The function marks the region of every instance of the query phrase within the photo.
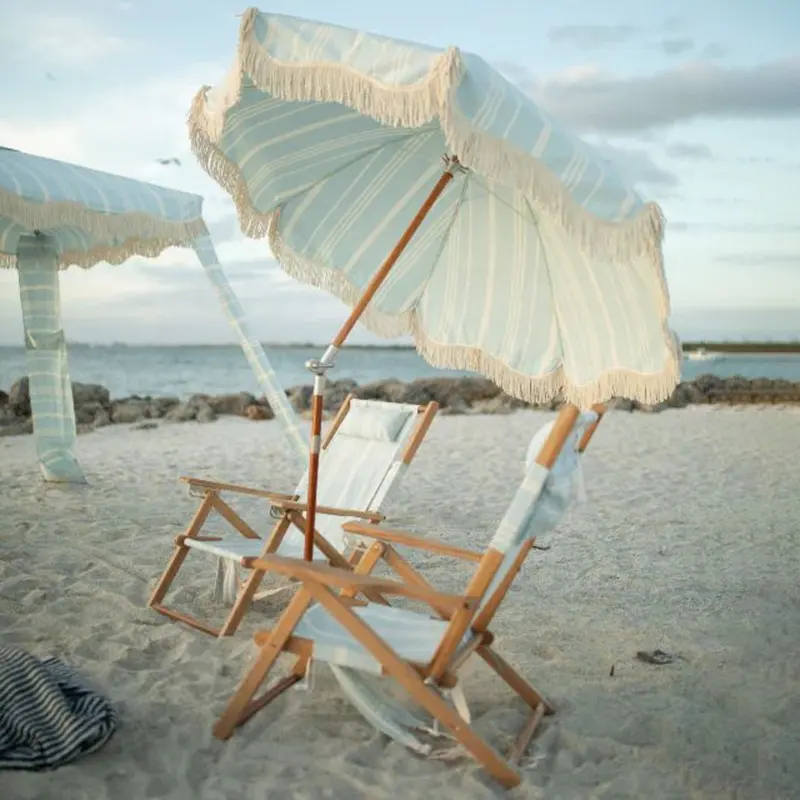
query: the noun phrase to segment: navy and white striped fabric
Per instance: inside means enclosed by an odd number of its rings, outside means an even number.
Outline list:
[[[677,346],[667,324],[669,305],[661,254],[663,220],[659,207],[644,202],[610,167],[603,156],[563,130],[543,109],[477,56],[453,49],[441,50],[335,26],[250,9],[242,19],[237,63],[218,88],[200,90],[190,114],[191,145],[201,164],[234,198],[245,234],[268,237],[277,259],[291,275],[331,291],[351,305],[401,236],[441,174],[443,154],[458,156],[461,166],[362,318],[367,326],[382,336],[412,335],[422,355],[435,365],[483,372],[512,395],[540,402],[560,394],[584,407],[617,394],[652,403],[667,396],[679,379]]]
[[[71,668],[56,658],[39,659],[26,651],[6,646],[0,646],[0,769],[45,770],[57,768],[83,755],[96,751],[106,744],[116,730],[116,713],[108,700],[87,686]]]

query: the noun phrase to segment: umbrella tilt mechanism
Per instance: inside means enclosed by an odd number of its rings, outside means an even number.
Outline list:
[[[335,358],[370,302],[423,223],[428,214],[453,178],[456,172],[466,172],[456,156],[444,155],[443,160],[445,168],[431,191],[389,255],[372,277],[346,320],[321,358],[308,360],[305,366],[314,376],[311,412],[311,432],[309,454],[306,526],[305,530],[304,557],[306,561],[313,561],[314,534],[316,519],[317,493],[324,394],[327,371],[335,365]]]

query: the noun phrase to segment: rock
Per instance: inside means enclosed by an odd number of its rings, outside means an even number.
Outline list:
[[[31,418],[18,420],[8,425],[0,425],[0,437],[13,436],[31,434],[33,431],[33,422]]]
[[[109,408],[111,403],[109,390],[100,385],[94,384],[85,384],[73,382],[71,386],[74,404],[77,409],[85,405],[93,404],[101,406],[105,408]]]
[[[245,392],[241,392],[236,394],[228,394],[209,397],[207,401],[208,405],[216,414],[225,415],[247,416],[247,408],[256,403],[256,399],[252,394]]]
[[[199,423],[207,423],[215,421],[217,418],[217,414],[210,405],[202,405],[197,410],[195,419]]]
[[[112,420],[108,411],[106,410],[101,410],[96,415],[93,422],[93,426],[95,429],[104,427],[108,426],[112,424]]]
[[[8,393],[4,391],[0,390],[0,409],[4,409],[7,405],[9,397]]]
[[[203,422],[209,422],[217,419],[217,415],[209,404],[210,396],[203,394],[192,395],[186,402],[176,404],[168,410],[164,416],[164,420],[168,422],[185,422],[195,420]]]
[[[7,406],[16,416],[25,417],[30,417],[31,411],[29,389],[29,381],[28,377],[23,377],[14,383],[10,389],[7,402]]]
[[[130,424],[146,419],[156,419],[164,417],[166,413],[180,403],[179,398],[169,397],[160,397],[158,398],[134,396],[120,400],[113,401],[110,407],[110,414],[113,422],[123,424]]]
[[[400,397],[404,389],[405,384],[394,378],[374,382],[357,387],[355,393],[358,398],[368,400],[393,401],[395,397]]]
[[[625,398],[613,398],[609,404],[609,408],[615,410],[633,412],[638,406],[632,401]]]
[[[79,425],[94,425],[96,420],[100,414],[104,414],[108,416],[106,409],[101,403],[92,401],[76,406],[75,411],[76,423]]]
[[[116,401],[111,404],[110,413],[110,418],[114,423],[123,424],[134,423],[149,416],[149,411],[150,405],[148,401],[136,398],[129,398],[124,400]]]
[[[493,398],[485,400],[479,400],[472,405],[470,411],[474,414],[508,414],[513,412],[517,408],[514,404],[514,399],[505,394],[501,394]]]
[[[253,403],[246,408],[245,416],[249,419],[255,421],[268,420],[274,417],[270,406]]]
[[[323,407],[326,411],[335,411],[339,409],[347,395],[355,392],[358,388],[357,384],[352,379],[330,380],[325,387]],[[309,385],[291,387],[285,391],[295,411],[299,412],[308,411],[311,406],[313,387]]]

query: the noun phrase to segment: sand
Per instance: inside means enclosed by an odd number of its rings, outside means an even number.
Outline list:
[[[524,782],[510,798],[748,798],[764,800],[800,797],[800,550],[800,414],[792,410],[695,408],[656,415],[613,413],[604,421],[585,460],[588,503],[575,508],[549,542],[553,549],[534,552],[497,619],[498,648],[558,706],[559,714],[547,719],[524,765]],[[277,425],[226,419],[211,425],[166,425],[147,431],[111,428],[79,438],[79,454],[92,479],[88,490],[45,489],[36,476],[32,438],[0,439],[0,633],[3,642],[67,659],[114,701],[122,716],[118,733],[102,751],[49,774],[0,773],[0,797],[18,800],[305,798],[490,798],[503,794],[471,760],[425,761],[376,733],[345,700],[324,667],[318,666],[314,692],[292,691],[255,718],[226,745],[211,738],[210,728],[252,657],[251,632],[272,622],[278,606],[266,600],[254,608],[237,637],[219,642],[170,622],[145,607],[149,590],[167,560],[171,542],[197,503],[175,479],[183,473],[289,489],[298,473],[286,464]],[[517,483],[529,437],[551,414],[523,412],[508,416],[439,418],[389,510],[396,522],[461,545],[485,546]],[[493,675],[477,663],[464,677],[477,727],[495,744],[504,748],[525,718],[522,706]],[[197,612],[221,616],[213,601],[214,563],[199,554],[189,560],[175,601]],[[463,589],[467,571],[435,557],[425,564],[426,573],[441,589]],[[658,667],[636,661],[636,651],[656,648],[675,654],[675,663]]]

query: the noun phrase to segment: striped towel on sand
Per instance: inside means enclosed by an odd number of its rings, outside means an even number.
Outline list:
[[[71,668],[56,658],[39,659],[31,654],[13,647],[0,646],[0,769],[43,770],[59,767],[82,755],[97,750],[107,742],[116,730],[116,714],[108,701],[84,684]]]

